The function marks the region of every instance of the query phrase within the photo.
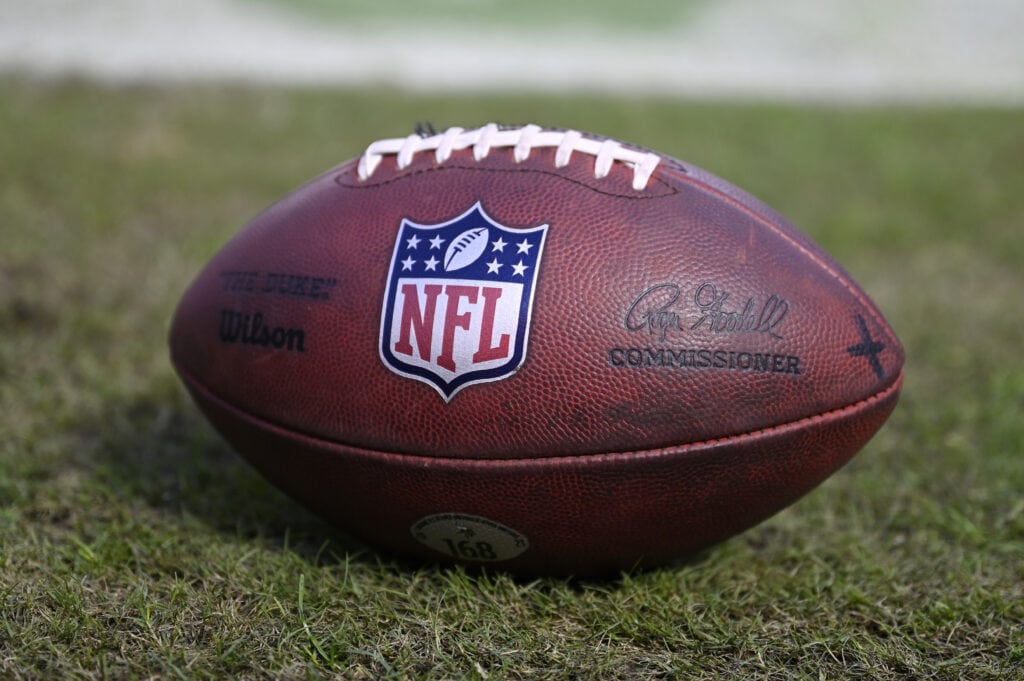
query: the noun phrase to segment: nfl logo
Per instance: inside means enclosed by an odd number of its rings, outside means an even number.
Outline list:
[[[397,374],[430,384],[447,401],[467,385],[500,380],[514,373],[524,362],[537,274],[549,225],[512,230],[491,219],[478,201],[470,210],[450,221],[435,225],[419,225],[406,219],[401,222],[391,262],[381,318],[380,352],[383,363]]]

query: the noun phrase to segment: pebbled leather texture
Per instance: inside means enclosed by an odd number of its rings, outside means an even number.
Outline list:
[[[669,159],[659,166],[644,191],[633,190],[631,170],[617,162],[606,178],[593,178],[593,159],[575,155],[565,168],[555,168],[554,149],[537,149],[521,163],[504,147],[477,161],[466,148],[439,165],[431,154],[418,154],[404,170],[386,156],[369,180],[358,180],[352,160],[311,181],[259,215],[212,259],[185,294],[171,323],[171,358],[199,405],[227,440],[286,492],[377,546],[429,560],[453,558],[416,540],[410,529],[420,518],[444,512],[486,518],[523,534],[530,546],[522,554],[495,564],[519,572],[588,574],[666,561],[725,539],[790,504],[841,466],[879,429],[896,403],[902,378],[903,349],[878,309],[845,271],[807,237],[762,203],[703,170]],[[428,384],[393,372],[380,358],[382,307],[401,221],[433,226],[454,219],[478,203],[493,220],[512,230],[549,226],[538,271],[524,362],[507,377],[466,386],[447,400]],[[245,319],[249,335],[225,341],[225,330]]]

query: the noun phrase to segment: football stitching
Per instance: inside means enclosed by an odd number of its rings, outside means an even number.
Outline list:
[[[426,460],[441,465],[449,463],[465,466],[523,465],[541,463],[575,462],[619,458],[644,458],[748,440],[788,430],[798,430],[806,424],[816,424],[827,419],[858,411],[890,397],[901,390],[904,372],[900,371],[892,383],[875,393],[845,406],[799,418],[795,420],[747,432],[685,443],[632,451],[603,452],[575,455],[522,457],[493,459],[438,457],[427,455],[383,451],[327,438],[321,435],[297,429],[255,414],[231,403],[198,380],[188,371],[174,362],[181,375],[190,383],[224,408],[262,427],[272,429],[288,437],[297,437],[312,442],[315,446],[330,445],[343,447],[365,454],[392,459]]]
[[[535,168],[492,168],[469,165],[448,164],[441,166],[433,166],[413,171],[385,180],[354,183],[344,181],[344,174],[351,172],[351,168],[346,168],[334,177],[335,184],[347,188],[365,190],[389,185],[401,181],[413,178],[425,173],[452,170],[467,170],[477,172],[502,173],[533,173],[542,174],[580,186],[605,196],[630,200],[652,200],[674,195],[679,193],[678,189],[660,178],[652,178],[652,182],[657,183],[665,191],[651,195],[649,182],[648,193],[640,195],[615,193],[596,187],[574,178],[569,177],[553,171]]]
[[[566,167],[575,152],[594,157],[593,175],[596,180],[607,176],[615,162],[626,164],[633,172],[632,188],[636,191],[644,191],[662,159],[658,154],[630,148],[611,138],[590,138],[575,130],[545,130],[534,124],[519,128],[503,129],[492,123],[480,128],[468,131],[457,127],[450,128],[443,133],[425,137],[415,134],[402,138],[379,140],[370,144],[357,162],[357,176],[360,181],[368,180],[386,155],[395,155],[398,170],[403,170],[413,163],[416,154],[434,151],[435,163],[446,163],[454,151],[472,149],[473,159],[478,162],[487,157],[492,148],[512,148],[515,163],[520,163],[528,159],[533,150],[539,148],[556,148],[554,163],[556,168]]]

